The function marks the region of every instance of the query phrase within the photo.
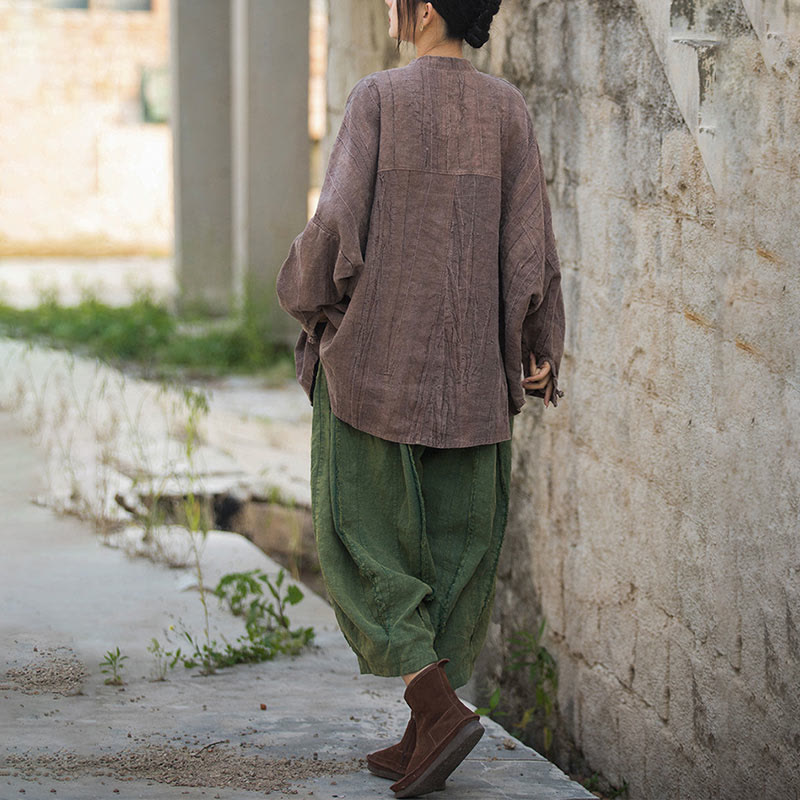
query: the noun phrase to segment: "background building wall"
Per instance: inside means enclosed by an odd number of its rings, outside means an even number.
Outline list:
[[[505,0],[486,49],[465,51],[482,70],[502,75],[520,87],[528,99],[543,155],[563,273],[567,326],[560,384],[566,393],[555,410],[531,398],[515,425],[512,509],[499,575],[494,620],[471,690],[482,700],[500,682],[509,726],[533,700],[526,674],[510,670],[509,641],[514,632],[547,626],[543,643],[558,663],[558,715],[552,757],[565,770],[599,771],[613,786],[629,785],[629,798],[796,798],[800,789],[800,631],[800,459],[800,376],[798,366],[800,216],[798,4],[731,0]],[[329,106],[335,111],[358,76],[384,66],[383,27],[351,35],[360,59],[345,72],[333,50]],[[331,9],[344,20],[375,11],[368,0],[351,0]],[[348,26],[333,18],[343,54]]]
[[[50,7],[39,0],[5,0],[0,3],[0,241],[0,255],[95,255],[115,253],[167,253],[172,248],[171,141],[168,125],[144,122],[140,97],[141,69],[166,67],[168,60],[168,0],[153,0],[151,11],[118,11],[112,2],[91,2],[88,9]]]

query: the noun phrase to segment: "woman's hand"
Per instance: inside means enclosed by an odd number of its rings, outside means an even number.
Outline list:
[[[531,375],[522,379],[522,385],[524,389],[541,389],[546,387],[543,400],[546,408],[548,406],[553,390],[551,371],[549,362],[545,361],[541,366],[537,367],[535,361],[533,354],[531,354],[530,361]]]

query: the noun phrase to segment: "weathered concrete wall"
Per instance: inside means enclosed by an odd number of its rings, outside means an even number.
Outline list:
[[[628,781],[630,798],[796,798],[800,787],[800,701],[800,547],[798,543],[800,412],[797,335],[800,318],[800,176],[796,145],[800,131],[797,63],[782,71],[765,67],[759,43],[739,2],[705,4],[691,26],[675,12],[672,23],[700,39],[718,39],[703,72],[690,51],[672,55],[646,13],[670,4],[603,0],[507,3],[502,11],[514,24],[491,44],[502,56],[502,73],[521,87],[529,99],[544,156],[564,277],[568,332],[561,381],[567,393],[556,411],[527,407],[515,431],[514,502],[500,574],[495,619],[482,669],[488,685],[507,672],[507,662],[493,658],[513,632],[547,620],[546,646],[558,662],[560,723],[554,756],[561,765],[599,770],[617,787]],[[706,94],[689,103],[692,70]],[[528,700],[517,677],[519,703]]]
[[[168,60],[168,0],[154,0],[151,11],[122,11],[94,6],[90,10],[48,8],[43,2],[1,0],[0,5],[0,247],[0,255],[94,255],[140,253],[167,254],[172,248],[171,139],[168,125],[143,122],[139,92],[142,67],[166,67]]]
[[[662,0],[504,0],[488,47],[473,56],[479,68],[506,76],[526,93],[542,148],[563,270],[568,330],[560,382],[566,393],[556,410],[531,401],[515,425],[512,509],[498,581],[495,616],[473,689],[503,683],[505,708],[513,713],[531,704],[531,688],[522,674],[509,671],[508,642],[513,633],[547,623],[544,645],[558,662],[558,723],[552,756],[562,768],[599,772],[633,798],[797,798],[800,791],[800,522],[800,373],[797,342],[800,323],[800,163],[797,157],[800,117],[795,4]],[[349,13],[369,3],[351,0]]]

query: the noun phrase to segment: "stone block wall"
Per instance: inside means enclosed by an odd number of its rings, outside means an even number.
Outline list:
[[[552,755],[561,767],[601,773],[616,787],[628,783],[630,798],[797,798],[800,791],[800,507],[800,373],[797,344],[800,321],[800,120],[799,61],[789,57],[776,67],[768,62],[742,3],[575,0],[564,2],[505,0],[504,20],[479,63],[520,85],[529,100],[544,158],[563,272],[568,333],[560,383],[567,392],[555,411],[530,402],[515,428],[514,487],[508,537],[500,568],[495,617],[475,685],[484,690],[502,681],[517,712],[531,703],[531,687],[509,670],[508,641],[513,632],[547,624],[544,644],[559,664],[558,722]]]
[[[479,68],[511,79],[527,96],[543,155],[563,273],[567,327],[560,383],[566,393],[555,410],[531,398],[515,424],[512,507],[499,573],[493,624],[470,690],[479,701],[500,682],[509,727],[532,702],[533,691],[524,674],[510,670],[509,640],[516,631],[534,631],[546,620],[544,645],[558,663],[557,717],[551,757],[565,770],[596,771],[634,800],[768,797],[795,800],[800,794],[800,372],[797,343],[800,326],[800,68],[797,3],[745,0],[504,0],[488,46],[479,51],[464,50]],[[367,0],[349,0],[331,9],[338,48],[331,51],[330,106],[335,111],[358,76],[387,66],[380,23],[365,37],[346,20],[375,11]],[[348,60],[347,36],[359,59]],[[543,746],[540,727],[527,730]]]
[[[141,68],[158,68],[168,65],[168,0],[153,0],[151,11],[118,11],[111,2],[91,2],[88,9],[57,9],[39,0],[3,0],[0,4],[0,246],[0,255],[41,255],[164,254],[171,251],[173,234],[171,172],[171,139],[168,125],[143,122],[140,94]]]

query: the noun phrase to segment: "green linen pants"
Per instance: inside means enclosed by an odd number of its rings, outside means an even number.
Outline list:
[[[412,673],[441,658],[450,659],[445,669],[453,689],[464,685],[470,677],[487,632],[495,594],[496,572],[507,521],[511,464],[511,440],[463,448],[439,448],[388,441],[352,427],[332,414],[324,371],[320,361],[314,388],[311,454],[311,486],[314,529],[322,575],[344,637],[357,656],[360,672],[389,677]]]

